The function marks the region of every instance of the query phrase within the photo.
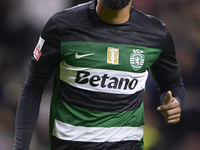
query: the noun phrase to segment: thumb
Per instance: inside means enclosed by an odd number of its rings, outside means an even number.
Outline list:
[[[171,103],[173,99],[172,96],[172,92],[170,91],[168,91],[165,96],[163,101],[162,105],[165,105]],[[160,106],[156,108],[158,109],[156,110],[161,111],[162,110],[162,106]]]
[[[173,99],[172,98],[172,92],[170,91],[168,91],[165,96],[163,101],[163,105],[171,103]]]

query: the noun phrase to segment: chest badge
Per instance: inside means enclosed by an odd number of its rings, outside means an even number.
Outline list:
[[[130,64],[132,68],[136,71],[138,71],[144,64],[145,59],[145,55],[144,55],[142,50],[138,49],[133,49],[133,53],[131,53],[130,58]]]
[[[119,49],[111,47],[108,47],[107,50],[107,63],[110,64],[118,65],[119,63]]]

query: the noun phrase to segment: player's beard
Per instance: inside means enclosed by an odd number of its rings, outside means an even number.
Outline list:
[[[106,7],[111,9],[118,10],[125,8],[130,2],[132,0],[101,0]]]

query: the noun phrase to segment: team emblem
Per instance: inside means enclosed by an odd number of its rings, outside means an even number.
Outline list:
[[[119,63],[119,49],[111,47],[108,47],[107,52],[107,63],[109,64],[113,64],[118,65]]]
[[[145,59],[145,55],[144,55],[142,50],[138,49],[133,49],[133,53],[131,53],[130,58],[130,64],[132,68],[136,71],[138,71],[144,64]]]

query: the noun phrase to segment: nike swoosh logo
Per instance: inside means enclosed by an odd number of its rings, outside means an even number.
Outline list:
[[[76,60],[77,59],[79,59],[87,56],[94,55],[96,53],[91,53],[87,54],[79,55],[77,51],[75,55]]]

